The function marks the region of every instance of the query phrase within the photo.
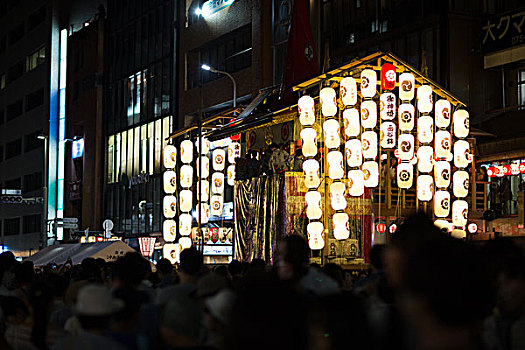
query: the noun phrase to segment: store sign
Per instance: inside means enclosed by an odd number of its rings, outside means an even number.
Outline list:
[[[233,4],[234,0],[207,0],[203,5],[201,11],[203,17],[206,18],[216,13],[221,10],[230,6]]]
[[[488,19],[482,22],[482,49],[484,53],[488,53],[506,49],[525,44],[525,11],[522,9],[513,12],[499,15]]]
[[[84,139],[82,138],[74,141],[73,140],[72,149],[72,158],[74,159],[78,158],[83,157],[84,151]]]
[[[149,174],[147,173],[142,173],[131,177],[129,180],[129,188],[130,188],[135,185],[144,184],[149,182]]]

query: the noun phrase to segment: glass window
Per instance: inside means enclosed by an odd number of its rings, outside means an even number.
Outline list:
[[[133,168],[133,175],[136,175],[140,173],[140,128],[138,127],[134,129],[134,134],[133,151],[133,163],[134,161]]]
[[[148,164],[149,174],[152,175],[154,174],[154,123],[152,122],[148,124]]]
[[[140,122],[141,100],[142,77],[141,73],[137,73],[135,79],[135,89],[134,94],[135,94],[133,111],[134,117],[134,122],[135,124]]]
[[[163,118],[163,128],[162,133],[163,131],[162,138],[162,148],[164,148],[168,143],[168,137],[169,137],[171,132],[170,125],[170,117],[167,117]]]
[[[520,70],[518,73],[518,105],[520,109],[524,109],[525,107],[525,70]]]
[[[144,125],[140,127],[140,131],[141,137],[140,136],[141,148],[140,155],[141,159],[140,164],[140,173],[146,173],[148,172],[147,165],[148,148],[147,133],[147,127],[148,126]]]
[[[18,235],[20,232],[20,219],[19,217],[17,218],[5,219],[4,224],[4,229],[5,235]]]
[[[170,87],[169,72],[170,74],[169,60],[164,58],[163,62],[162,67],[163,65],[162,72],[162,114],[168,114],[170,111]]]
[[[162,144],[162,133],[161,120],[157,120],[154,122],[155,126],[155,170],[156,174],[161,172],[162,157],[163,142]]]
[[[32,71],[45,62],[45,46],[44,46],[30,55],[26,58],[26,72]]]
[[[121,135],[120,133],[116,135],[115,150],[116,148],[115,157],[115,168],[114,181],[118,182],[121,178],[121,173],[122,152],[121,139]],[[124,150],[125,148],[125,140],[124,142]],[[125,159],[124,161],[124,169],[125,167]]]
[[[129,126],[133,125],[134,119],[133,121],[134,111],[133,107],[135,92],[135,76],[133,75],[128,78],[127,100],[127,117],[128,121],[127,125]]]
[[[133,174],[133,130],[129,130],[126,132],[127,134],[128,141],[127,146],[127,157],[126,155],[127,172],[128,178],[132,176]]]
[[[107,160],[107,183],[113,183],[115,180],[115,174],[114,169],[115,165],[114,158],[114,135],[110,135],[108,139]]]

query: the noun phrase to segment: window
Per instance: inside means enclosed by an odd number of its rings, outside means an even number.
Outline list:
[[[1,90],[5,89],[6,85],[6,77],[5,73],[1,75],[0,76],[0,90]]]
[[[6,160],[12,158],[21,154],[22,148],[22,139],[18,139],[13,141],[6,144],[6,153],[5,158]]]
[[[33,215],[28,215],[23,217],[23,232],[24,234],[31,233],[40,232],[42,227],[41,214],[35,214]]]
[[[46,16],[46,12],[47,10],[45,5],[30,15],[28,21],[28,31],[29,31],[35,28],[41,23],[45,21]]]
[[[520,109],[525,109],[525,70],[520,70],[518,73],[518,84],[517,82],[518,90],[518,105]]]
[[[36,173],[25,175],[23,180],[24,184],[23,183],[24,192],[30,192],[43,189],[42,188],[42,172],[36,172]]]
[[[22,109],[23,105],[22,100],[19,100],[7,106],[6,119],[6,121],[10,121],[17,117],[21,115],[23,110]]]
[[[20,218],[13,218],[9,219],[5,219],[4,222],[4,227],[5,235],[18,235],[20,232]]]
[[[14,81],[23,75],[24,71],[24,63],[23,61],[19,61],[19,62],[9,68],[7,75],[7,83],[10,83]]]
[[[21,188],[21,180],[20,178],[16,178],[14,179],[6,180],[4,184],[4,188],[7,189],[16,189],[20,190]]]
[[[38,139],[38,136],[42,134],[42,130],[38,130],[25,136],[24,143],[24,151],[27,152],[31,151],[38,148],[43,147],[44,142],[42,140]]]
[[[44,89],[40,89],[40,90],[34,92],[30,94],[26,95],[26,99],[25,110],[26,112],[35,108],[43,104],[44,100]]]
[[[32,71],[33,70],[45,62],[45,46],[39,49],[30,55],[26,58],[26,72]]]
[[[9,46],[11,46],[15,44],[17,42],[23,37],[25,31],[24,28],[24,22],[22,22],[12,30],[9,33]]]

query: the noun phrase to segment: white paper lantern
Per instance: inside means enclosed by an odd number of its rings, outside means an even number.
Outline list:
[[[200,201],[205,202],[207,202],[209,198],[209,193],[210,189],[209,186],[209,181],[207,180],[200,180]]]
[[[460,170],[453,173],[453,192],[455,197],[459,198],[463,198],[467,196],[468,195],[469,187],[469,174],[465,171]]]
[[[397,184],[399,188],[403,189],[407,189],[412,187],[413,179],[413,167],[411,164],[402,162],[397,165]]]
[[[192,222],[193,218],[190,214],[184,213],[179,216],[179,233],[183,236],[188,236],[191,234]]]
[[[324,116],[329,117],[333,116],[337,114],[336,93],[334,89],[329,87],[325,88],[323,88],[320,92],[320,101],[321,105],[322,113]]]
[[[451,110],[451,105],[449,101],[444,99],[439,99],[435,104],[435,123],[438,128],[448,128],[450,124]]]
[[[305,194],[305,199],[307,206],[306,215],[308,219],[313,220],[320,219],[322,216],[322,212],[323,214],[320,204],[321,199],[321,195],[319,192],[315,191],[310,191]]]
[[[454,165],[459,168],[463,168],[467,167],[470,161],[470,149],[468,141],[463,140],[459,140],[454,143]]]
[[[454,238],[458,239],[462,239],[466,238],[466,231],[461,229],[453,229],[451,232],[451,236]]]
[[[316,141],[317,133],[315,129],[311,128],[306,128],[301,131],[300,135],[302,139],[302,151],[304,156],[307,157],[312,157],[316,155],[317,155],[317,148]]]
[[[319,171],[319,163],[317,160],[313,159],[308,159],[303,162],[303,169],[305,176],[305,186],[308,188],[316,188],[319,186],[320,182],[318,171]]]
[[[458,138],[464,138],[468,136],[469,132],[469,115],[467,111],[465,110],[457,110],[453,115],[453,123],[454,135]]]
[[[468,203],[464,200],[455,200],[452,205],[452,223],[457,227],[461,227],[466,226],[468,217]]]
[[[330,185],[330,189],[331,205],[334,210],[343,210],[346,208],[347,204],[345,197],[344,198],[345,184],[342,182],[335,182]]]
[[[354,108],[349,108],[351,109],[346,109],[343,113],[343,119],[345,132],[346,136],[351,137],[357,137],[361,131],[360,124],[360,118],[358,110]]]
[[[207,203],[200,203],[200,208],[201,224],[207,224],[209,220],[210,216],[210,205]]]
[[[229,186],[234,186],[235,182],[235,165],[229,165],[227,169],[227,182]]]
[[[171,264],[175,264],[179,262],[180,252],[180,244],[166,243],[168,244],[164,244],[163,249],[163,257],[169,260]]]
[[[368,188],[374,188],[378,186],[379,180],[379,166],[377,162],[373,161],[368,161],[363,163],[362,168],[363,175],[364,181],[364,186]]]
[[[179,243],[181,251],[185,249],[187,249],[191,247],[192,245],[192,241],[190,237],[182,237],[179,239]]]
[[[361,140],[357,139],[351,139],[345,143],[345,150],[346,158],[348,166],[352,167],[356,167],[361,166],[363,160],[362,159],[362,144]]]
[[[413,99],[414,97],[415,79],[413,74],[409,73],[402,73],[399,77],[399,99],[403,101],[409,101]]]
[[[434,133],[433,130],[433,118],[429,116],[422,116],[418,118],[418,141],[421,143],[427,144],[431,142],[432,142]]]
[[[165,196],[163,200],[163,207],[164,217],[167,218],[172,218],[176,215],[177,207],[177,200],[175,196],[169,195],[170,196]]]
[[[432,200],[433,194],[433,181],[432,176],[428,175],[419,175],[417,181],[417,196],[420,201],[424,201],[427,202],[431,200]]]
[[[437,188],[447,188],[450,184],[451,176],[451,172],[450,163],[446,161],[437,161],[434,166],[434,175],[435,183]]]
[[[396,125],[392,122],[384,122],[381,124],[380,131],[380,143],[382,148],[389,149],[394,148],[396,145]]]
[[[188,188],[192,186],[193,180],[193,167],[190,165],[183,165],[180,169],[180,183],[181,187],[186,188]]]
[[[350,196],[357,197],[363,195],[364,191],[364,176],[362,170],[358,169],[356,170],[350,170],[348,173],[348,192]]]
[[[431,86],[427,85],[421,85],[417,90],[417,94],[418,110],[422,113],[429,113],[432,111],[433,105],[432,89]]]
[[[213,170],[218,171],[223,171],[225,167],[225,161],[226,161],[225,157],[225,153],[224,149],[220,148],[216,148],[213,152],[212,155],[213,163],[212,161],[213,166]]]
[[[329,177],[334,180],[343,178],[344,176],[343,161],[343,156],[341,152],[339,151],[332,151],[327,154],[327,161],[329,168]]]
[[[176,179],[176,174],[173,170],[169,170],[164,172],[163,177],[163,182],[164,192],[169,194],[173,194],[175,191],[177,186]]]
[[[398,140],[398,156],[399,160],[411,161],[414,156],[414,136],[410,134],[400,134]]]
[[[167,242],[173,242],[176,238],[176,222],[173,220],[165,220],[163,224],[163,239]]]
[[[241,153],[241,147],[240,143],[236,142],[233,142],[228,145],[228,162],[231,164],[235,164],[235,159],[240,157]]]
[[[434,221],[434,225],[440,229],[441,230],[446,230],[447,232],[451,232],[453,229],[454,225],[450,222],[446,220],[440,219]]]
[[[186,140],[182,141],[180,146],[181,150],[181,161],[186,164],[191,163],[193,159],[193,143],[189,140]]]
[[[164,149],[164,167],[167,169],[172,169],[176,166],[177,156],[177,150],[175,146],[171,145],[167,145]]]
[[[197,176],[201,178],[207,178],[209,175],[210,166],[209,165],[209,158],[206,156],[201,156],[200,159],[200,165],[198,161],[197,164]],[[202,173],[201,170],[201,165],[202,167]]]
[[[212,176],[212,193],[221,194],[224,192],[224,174],[221,172],[214,172]]]
[[[368,129],[372,129],[376,127],[377,123],[377,108],[376,103],[372,100],[366,100],[361,103],[361,124],[363,128]]]
[[[191,191],[189,190],[184,190],[180,191],[179,201],[180,210],[183,212],[190,212],[192,209],[193,204],[192,206],[193,195]]]
[[[221,216],[223,211],[223,197],[220,195],[216,195],[212,196],[210,201],[211,205],[210,204],[211,210],[211,215],[216,216]]]
[[[450,212],[450,194],[448,191],[444,190],[439,190],[435,192],[434,201],[434,212],[437,218],[438,217],[443,217],[441,218],[448,217],[448,216]]]
[[[370,98],[374,96],[376,92],[377,84],[377,76],[375,71],[370,69],[364,69],[361,73],[361,90],[362,96],[366,98]]]
[[[399,129],[402,131],[412,131],[415,125],[415,109],[413,105],[412,104],[408,104],[404,103],[406,104],[401,104],[399,107],[399,113],[398,117],[399,125]]]
[[[418,168],[419,172],[427,173],[432,171],[434,162],[433,157],[433,150],[431,146],[420,146],[417,152]]]
[[[202,152],[200,152],[201,155],[205,155],[209,152],[210,146],[210,141],[206,138],[202,138]],[[199,140],[198,138],[196,142],[195,140],[195,147],[196,145],[197,152],[199,152],[200,146]]]
[[[309,246],[311,250],[319,250],[323,248],[324,246],[324,240],[322,235],[324,228],[323,223],[316,221],[312,222],[307,225],[307,231],[309,240]]]
[[[348,106],[356,104],[358,95],[357,90],[357,83],[355,79],[351,77],[346,77],[341,80],[340,85],[340,93],[341,99],[344,105]]]
[[[335,119],[328,119],[323,124],[323,128],[326,146],[331,149],[339,148],[341,142],[339,134],[339,126],[340,128],[339,122]]]
[[[396,116],[396,111],[397,107],[396,102],[396,96],[392,93],[388,92],[390,93],[385,93],[381,94],[380,99],[380,116],[382,120],[393,120]]]
[[[315,106],[314,99],[311,97],[306,95],[301,97],[298,101],[299,120],[302,125],[313,125],[315,122],[315,113],[314,104]]]
[[[378,151],[378,146],[377,133],[373,131],[366,131],[362,133],[362,154],[365,159],[373,159],[378,156],[377,155]]]
[[[436,157],[439,159],[449,159],[451,155],[451,148],[452,144],[450,132],[444,130],[440,130],[436,132],[435,139],[435,147]]]
[[[335,213],[333,216],[333,230],[334,238],[338,240],[343,240],[349,238],[350,233],[348,229],[348,222],[349,218],[347,213]]]

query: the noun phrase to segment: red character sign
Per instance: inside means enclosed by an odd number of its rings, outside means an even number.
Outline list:
[[[219,239],[219,228],[210,228],[211,237],[211,241],[216,244]]]
[[[396,70],[395,66],[389,63],[386,63],[382,66],[381,71],[381,86],[383,90],[392,90],[395,88],[396,80]]]

